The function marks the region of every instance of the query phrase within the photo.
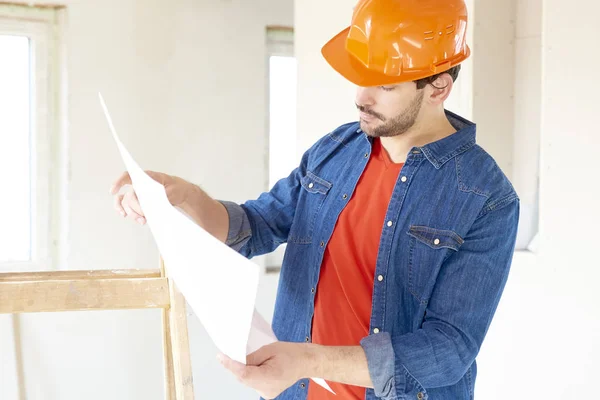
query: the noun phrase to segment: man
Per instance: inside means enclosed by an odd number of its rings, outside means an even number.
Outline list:
[[[508,180],[491,157],[476,144],[474,124],[443,109],[463,60],[470,56],[465,40],[467,13],[463,0],[361,0],[355,9],[351,26],[324,46],[322,53],[334,69],[358,86],[355,102],[360,114],[360,122],[344,124],[318,141],[305,153],[298,168],[257,199],[240,205],[212,199],[196,185],[166,174],[150,173],[153,178],[164,184],[171,203],[182,208],[206,230],[247,257],[268,253],[287,242],[272,327],[280,341],[249,355],[246,366],[223,357],[221,362],[246,384],[266,398],[295,399],[472,399],[477,371],[475,359],[494,314],[508,275],[514,249],[519,213],[519,198]],[[145,219],[133,192],[115,196],[116,209],[144,224]],[[314,384],[309,377],[326,378],[337,396]],[[114,194],[130,180],[125,173],[111,190]]]

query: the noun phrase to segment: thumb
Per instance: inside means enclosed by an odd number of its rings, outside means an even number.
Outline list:
[[[271,346],[267,345],[262,347],[256,351],[246,356],[246,361],[247,365],[259,366],[271,358],[272,358],[273,354],[272,349],[271,351]]]
[[[128,172],[124,171],[119,177],[112,185],[110,189],[110,194],[114,195],[114,194],[118,193],[120,189],[124,186],[132,183],[131,178]]]
[[[144,171],[144,172],[154,180],[164,186],[166,183],[167,178],[166,180],[167,175],[163,173],[148,170]]]

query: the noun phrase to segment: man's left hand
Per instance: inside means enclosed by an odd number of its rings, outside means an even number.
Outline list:
[[[265,346],[253,353],[248,355],[246,365],[233,360],[221,353],[218,357],[219,361],[236,376],[241,383],[254,389],[265,399],[272,399],[276,397],[299,380],[310,376],[312,370],[319,364],[315,362],[316,356],[311,344],[283,342],[276,342]]]

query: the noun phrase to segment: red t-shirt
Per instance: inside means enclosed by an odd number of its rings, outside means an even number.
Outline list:
[[[324,254],[316,295],[312,331],[312,343],[333,346],[355,346],[360,344],[360,340],[369,334],[374,277],[380,239],[389,202],[397,179],[403,164],[394,164],[378,139],[374,139],[372,155],[359,181],[352,197],[340,215]],[[332,382],[328,383],[337,396],[333,395],[310,380],[308,392],[308,400],[355,400],[364,399],[365,388]]]

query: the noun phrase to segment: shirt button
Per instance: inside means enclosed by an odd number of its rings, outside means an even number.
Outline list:
[[[369,153],[365,153],[364,158],[368,158],[369,157]]]
[[[313,293],[315,293],[315,288],[311,288],[311,293],[315,294]]]
[[[402,176],[401,179],[401,180],[403,183],[407,181],[407,177],[406,176]]]
[[[324,243],[322,240],[320,243],[320,247],[324,247]]]
[[[379,275],[378,277],[378,281],[380,282],[384,280],[384,279],[383,275]]]
[[[306,386],[306,384],[305,383],[301,383],[300,385],[302,389],[303,387],[303,390]]]
[[[374,328],[373,331],[373,333],[377,334],[378,333],[381,331],[377,328]]]
[[[417,397],[417,399],[421,400],[425,397],[424,396],[422,392],[418,392]]]
[[[307,186],[312,189],[314,186],[314,185],[315,184],[311,183]]]
[[[308,336],[305,338],[306,343],[307,342],[311,341],[310,340]]]
[[[394,224],[393,223],[392,221],[388,221],[387,224],[388,227],[390,227]]]
[[[348,197],[347,193],[346,195],[345,193],[343,196],[343,199],[347,199]]]
[[[440,240],[436,238],[434,241],[435,246],[436,245],[439,245],[440,244]]]

